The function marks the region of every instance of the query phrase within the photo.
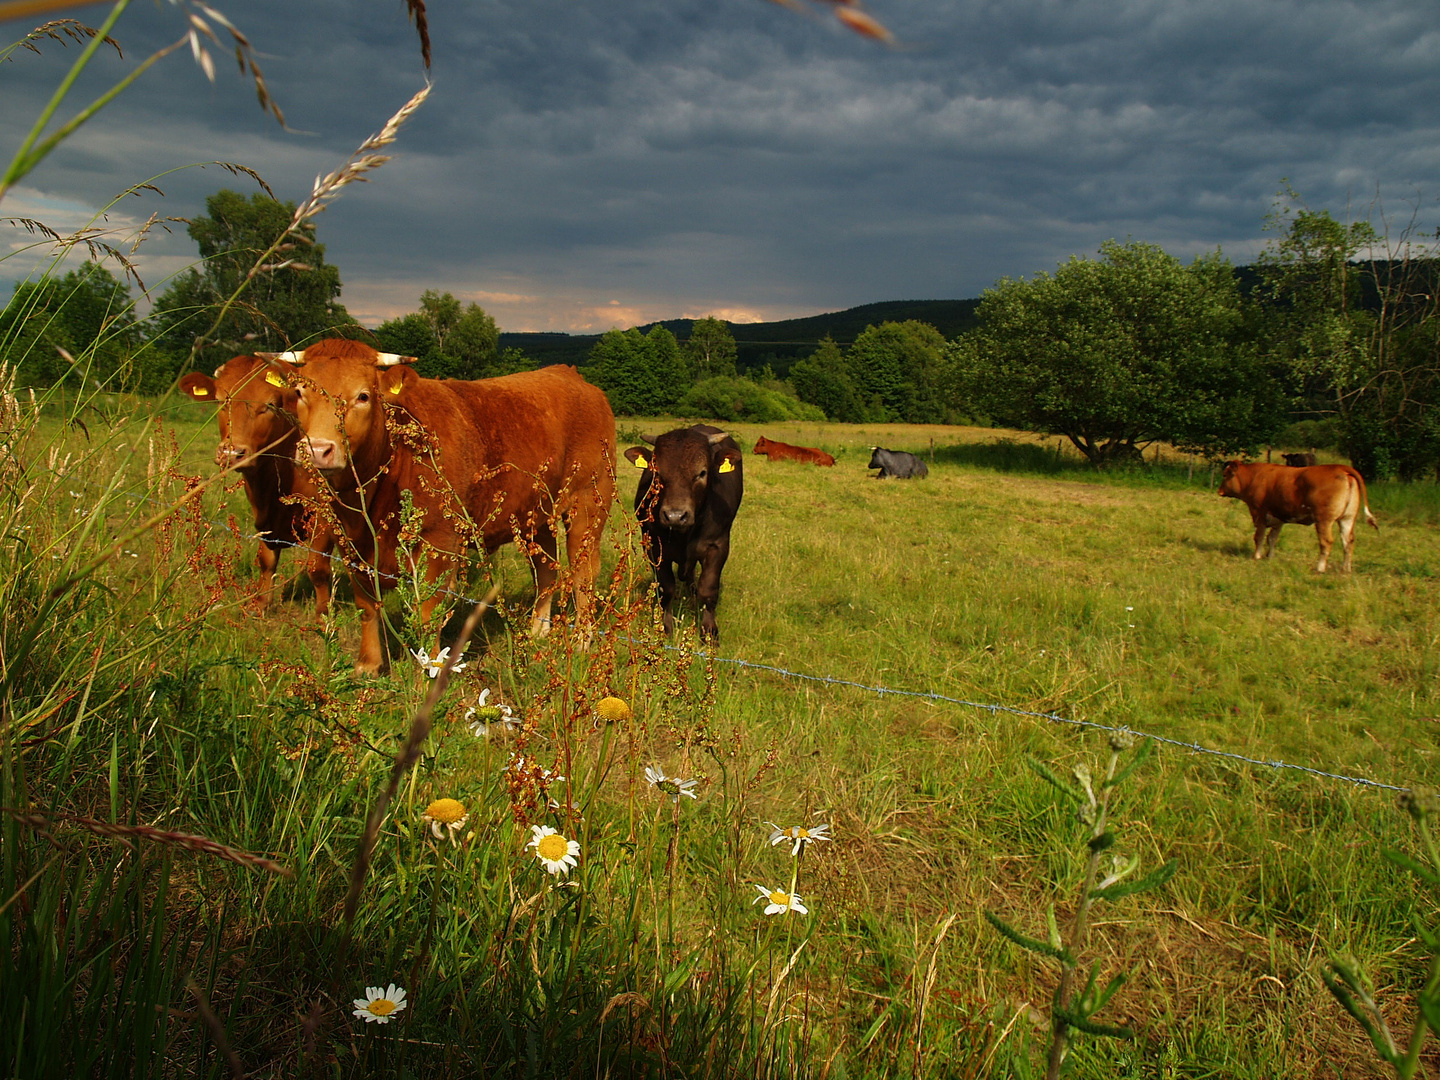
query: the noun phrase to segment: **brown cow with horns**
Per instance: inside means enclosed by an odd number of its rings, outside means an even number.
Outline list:
[[[352,576],[363,631],[356,673],[377,673],[386,663],[379,623],[380,592],[397,584],[402,558],[432,586],[419,611],[425,625],[472,543],[489,553],[515,539],[524,547],[537,583],[531,634],[547,633],[559,569],[556,527],[563,521],[579,625],[587,624],[593,615],[593,586],[600,564],[599,543],[613,497],[614,418],[604,394],[566,365],[475,381],[424,379],[407,365],[415,358],[386,356],[359,342],[333,338],[281,357],[299,365],[297,415],[303,435],[296,454],[328,481],[334,513],[363,569]]]
[[[268,609],[275,599],[274,576],[282,550],[296,545],[306,550],[306,568],[316,593],[316,613],[322,617],[327,614],[331,596],[330,554],[335,540],[329,529],[308,514],[304,503],[313,502],[318,486],[294,461],[298,437],[294,416],[297,396],[290,384],[295,370],[285,362],[257,356],[237,356],[216,369],[213,376],[191,371],[180,380],[179,390],[197,402],[217,404],[220,440],[214,456],[217,466],[235,465],[243,481],[258,540],[259,589],[254,605],[261,611]]]
[[[1362,511],[1367,522],[1378,531],[1378,525],[1369,510],[1364,480],[1354,468],[1342,465],[1321,465],[1301,468],[1259,463],[1243,463],[1237,460],[1226,463],[1218,494],[1243,500],[1249,508],[1255,528],[1255,560],[1271,555],[1280,528],[1287,523],[1316,526],[1320,553],[1315,572],[1325,572],[1333,542],[1333,526],[1339,524],[1344,553],[1343,571],[1351,572],[1355,521]]]

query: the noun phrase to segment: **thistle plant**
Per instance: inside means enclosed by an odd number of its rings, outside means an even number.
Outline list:
[[[1431,952],[1426,981],[1416,996],[1416,1015],[1408,1042],[1402,1050],[1374,998],[1370,984],[1353,957],[1332,954],[1320,975],[1329,991],[1366,1032],[1380,1058],[1392,1067],[1399,1080],[1409,1080],[1421,1071],[1420,1057],[1428,1029],[1440,1030],[1440,926],[1428,926],[1418,911],[1414,917],[1417,937]],[[1410,789],[1400,794],[1399,805],[1415,820],[1421,843],[1423,861],[1396,849],[1382,849],[1383,858],[1413,874],[1440,899],[1440,858],[1432,825],[1440,816],[1440,795],[1429,789]]]
[[[1111,902],[1160,887],[1174,875],[1178,863],[1172,859],[1142,878],[1132,878],[1140,865],[1139,855],[1124,856],[1112,852],[1117,839],[1107,824],[1114,792],[1149,756],[1154,745],[1146,739],[1122,767],[1121,757],[1135,746],[1136,736],[1122,729],[1109,735],[1109,759],[1099,780],[1086,764],[1077,765],[1071,770],[1076,784],[1069,783],[1040,761],[1030,758],[1030,766],[1067,801],[1076,805],[1076,817],[1085,829],[1086,862],[1073,917],[1062,933],[1053,904],[1047,910],[1047,939],[1028,938],[990,910],[985,912],[986,919],[1007,939],[1030,952],[1059,963],[1061,973],[1051,1006],[1051,1036],[1046,1079],[1056,1080],[1076,1033],[1130,1040],[1135,1034],[1131,1028],[1097,1022],[1094,1018],[1126,981],[1126,973],[1115,974],[1103,987],[1098,985],[1099,963],[1092,960],[1080,986],[1081,956],[1086,945],[1092,906],[1098,901]]]

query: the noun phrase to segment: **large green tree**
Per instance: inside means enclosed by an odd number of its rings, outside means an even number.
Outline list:
[[[643,336],[637,328],[607,331],[592,348],[583,374],[605,392],[616,415],[650,416],[673,409],[689,386],[686,376],[686,366],[676,339],[669,330],[657,325]]]
[[[936,328],[920,320],[885,322],[878,326],[867,326],[845,355],[854,382],[871,413],[870,419],[939,424],[946,419],[945,373],[949,363],[946,340]]]
[[[1297,386],[1301,414],[1339,418],[1346,453],[1365,476],[1413,478],[1431,471],[1440,461],[1440,262],[1434,240],[1408,233],[1392,245],[1400,258],[1367,259],[1379,245],[1388,245],[1366,221],[1343,223],[1324,210],[1313,211],[1294,204],[1299,201],[1288,188],[1268,225],[1279,234],[1258,260],[1264,304],[1265,339],[1271,355],[1290,370]]]
[[[129,288],[101,265],[89,261],[63,275],[16,285],[14,294],[0,314],[0,358],[18,370],[17,379],[22,385],[49,385],[69,376],[113,388],[134,388],[139,378],[131,361],[140,344]]]
[[[710,316],[694,321],[691,332],[682,350],[691,378],[696,381],[702,381],[716,376],[734,376],[736,371],[737,346],[729,325],[725,321]]]
[[[383,323],[375,333],[383,349],[418,357],[417,372],[427,378],[477,379],[490,377],[529,366],[511,349],[502,354],[498,346],[499,330],[495,320],[474,302],[464,305],[450,293],[427,290],[421,295],[419,311]]]
[[[198,367],[212,367],[238,353],[260,350],[282,351],[325,336],[356,333],[359,329],[339,302],[341,287],[339,269],[325,262],[325,247],[315,241],[313,224],[303,225],[278,253],[251,276],[258,258],[288,229],[296,207],[257,193],[248,199],[238,192],[223,189],[206,199],[206,214],[191,220],[187,231],[199,248],[202,264],[179,275],[157,301],[152,318],[162,347],[174,357],[186,357],[199,336],[208,335],[200,345]],[[238,297],[212,332],[211,327],[222,305],[238,292]]]
[[[1160,439],[1217,457],[1251,450],[1269,439],[1284,421],[1283,394],[1246,334],[1241,300],[1231,266],[1218,255],[1202,256],[1187,266],[1154,245],[1104,243],[1099,260],[1073,258],[1051,275],[1039,274],[1030,280],[1003,280],[985,293],[977,310],[978,328],[958,339],[953,350],[957,391],[979,410],[1004,423],[1066,437],[1096,465],[1135,456],[1140,447]]]
[[[865,422],[871,418],[843,353],[838,344],[828,334],[815,352],[794,364],[789,371],[789,380],[800,400],[819,406],[830,420],[849,423]]]

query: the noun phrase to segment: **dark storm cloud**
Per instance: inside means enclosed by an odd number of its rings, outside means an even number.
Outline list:
[[[1329,0],[1284,3],[1007,0],[1003,3],[871,1],[901,43],[889,50],[849,34],[821,12],[812,20],[760,0],[617,0],[613,2],[431,3],[435,91],[372,184],[351,189],[320,221],[320,235],[343,274],[350,309],[371,318],[411,307],[421,289],[434,286],[477,298],[509,328],[583,328],[709,311],[769,318],[886,299],[975,295],[998,276],[1034,273],[1112,237],[1152,241],[1184,256],[1219,246],[1242,261],[1258,250],[1263,216],[1284,176],[1315,206],[1364,211],[1378,190],[1391,211],[1436,195],[1440,42],[1429,3],[1405,0],[1360,5]],[[212,88],[188,60],[174,58],[146,77],[115,109],[26,181],[33,192],[92,204],[158,169],[208,157],[242,161],[260,170],[285,198],[299,198],[422,83],[417,47],[399,4],[251,4],[228,12],[257,43],[272,88],[299,136],[267,122],[231,69]],[[0,132],[10,146],[51,86],[64,56],[7,64]],[[138,200],[129,213],[193,213],[217,186],[245,186],[210,169],[162,181],[169,198]],[[175,9],[159,4],[120,28],[132,59],[180,32]],[[188,249],[183,237],[155,249],[175,260]]]

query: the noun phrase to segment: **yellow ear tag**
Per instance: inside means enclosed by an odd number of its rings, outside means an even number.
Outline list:
[[[735,465],[732,459],[726,457],[719,467],[718,472],[723,474],[735,471]]]
[[[402,384],[393,385],[388,388],[390,394],[399,396],[403,390],[403,382]]]
[[[644,454],[637,454],[634,459],[634,464],[636,468],[645,469],[649,463]]]
[[[281,376],[277,373],[272,371],[266,373],[265,380],[266,382],[276,387],[285,388],[287,385]]]
[[[191,392],[194,397],[204,397],[208,396],[210,392],[209,389],[201,386],[195,386]]]

